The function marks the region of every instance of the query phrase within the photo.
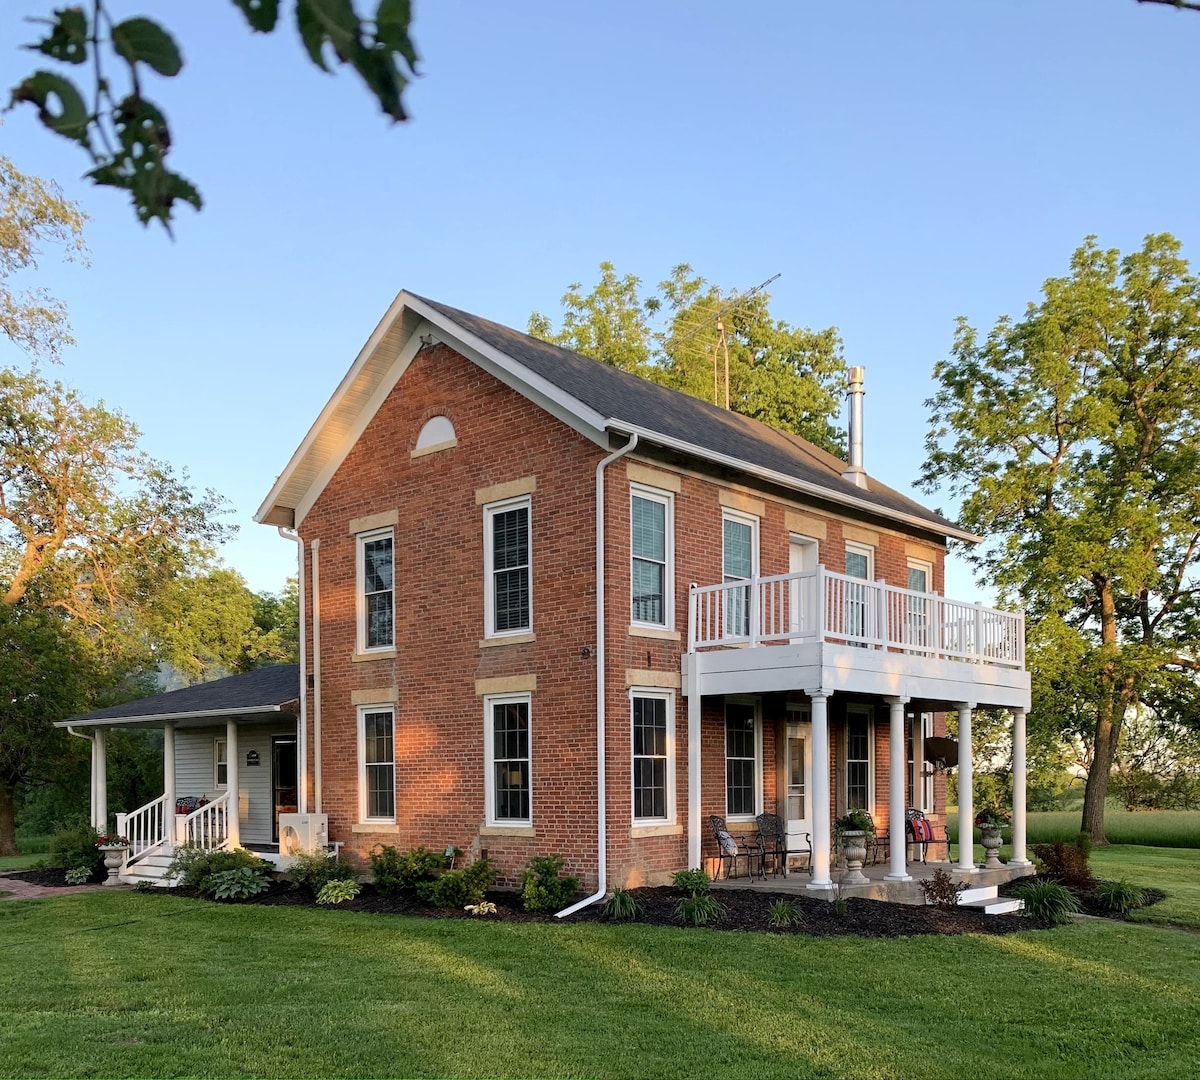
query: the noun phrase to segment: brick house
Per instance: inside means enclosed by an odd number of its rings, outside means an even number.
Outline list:
[[[946,541],[978,539],[862,471],[861,374],[852,379],[849,464],[799,438],[439,303],[402,292],[390,307],[255,515],[299,544],[302,619],[293,788],[277,786],[272,813],[321,831],[359,860],[377,844],[486,853],[510,882],[533,855],[559,853],[592,891],[655,880],[714,855],[709,815],[725,817],[732,832],[754,832],[756,814],[775,810],[795,835],[812,834],[810,887],[830,886],[830,819],[850,807],[867,808],[883,830],[913,806],[944,822],[945,775],[927,768],[924,739],[944,735],[944,711],[960,712],[960,820],[948,824],[968,837],[959,869],[971,870],[970,719],[973,708],[1005,708],[1013,719],[1016,859],[1024,862],[1024,716],[1030,702],[1021,616],[943,597]],[[245,790],[235,711],[217,729],[183,725],[170,741],[225,760],[226,790]],[[903,829],[891,829],[889,880],[908,880]],[[254,812],[240,806],[231,829]]]

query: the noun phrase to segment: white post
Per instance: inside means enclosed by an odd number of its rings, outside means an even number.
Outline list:
[[[885,579],[879,578],[876,582],[876,620],[877,624],[875,636],[880,643],[875,647],[886,650],[888,639],[887,596]]]
[[[227,723],[227,781],[228,803],[228,825],[227,829],[228,847],[240,847],[240,829],[239,812],[240,808],[239,785],[239,757],[237,737],[238,731],[236,722],[231,718]]]
[[[95,816],[92,826],[100,832],[107,832],[108,826],[106,765],[106,733],[104,728],[96,728],[93,746],[93,760],[95,771],[94,785],[95,789]]]
[[[830,873],[831,813],[830,806],[828,713],[827,704],[830,695],[820,690],[808,691],[811,702],[813,779],[812,843],[813,877],[807,888],[825,890],[832,888]]]
[[[973,764],[971,738],[971,726],[973,703],[960,703],[958,707],[959,727],[958,797],[959,807],[959,861],[957,871],[963,874],[971,874],[975,872],[973,844],[974,815],[973,808]]]
[[[886,698],[889,707],[890,739],[889,803],[889,825],[890,871],[886,877],[887,881],[903,881],[912,880],[906,869],[906,850],[907,842],[905,808],[905,785],[906,739],[904,707],[908,698]]]
[[[1027,831],[1026,800],[1027,796],[1027,774],[1026,713],[1024,709],[1013,709],[1013,815],[1012,826],[1013,854],[1008,866],[1027,867],[1031,865],[1026,855]]]
[[[702,864],[701,848],[702,841],[701,748],[701,725],[702,707],[700,669],[702,655],[698,652],[691,652],[688,656],[687,696],[688,700],[688,868],[700,868]]]
[[[166,723],[163,730],[163,753],[164,801],[162,827],[163,837],[170,846],[174,844],[176,832],[175,823],[176,794],[175,743],[176,724]]]
[[[755,647],[758,643],[760,635],[760,611],[759,580],[757,576],[752,576],[749,582],[749,618],[750,624],[748,628],[750,646]]]

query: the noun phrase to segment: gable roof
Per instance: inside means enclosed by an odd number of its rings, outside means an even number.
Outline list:
[[[217,720],[257,714],[276,714],[294,716],[298,710],[299,688],[299,665],[291,664],[270,666],[148,697],[84,714],[56,723],[57,727],[105,726],[131,722],[160,722],[168,720]]]
[[[289,527],[299,523],[420,347],[422,340],[441,340],[609,451],[611,434],[637,435],[642,442],[739,471],[799,493],[917,527],[940,536],[973,541],[980,539],[905,495],[869,477],[864,489],[843,478],[846,463],[802,438],[453,307],[401,291],[254,517],[261,522]]]

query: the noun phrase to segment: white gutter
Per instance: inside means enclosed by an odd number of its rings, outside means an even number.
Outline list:
[[[54,726],[69,730],[73,726],[98,728],[131,723],[154,723],[179,720],[237,717],[281,712],[283,707],[279,704],[233,709],[223,709],[198,712],[190,711],[162,714],[147,714],[118,716],[89,720],[78,720],[67,722],[55,722]]]
[[[596,691],[597,715],[598,886],[595,893],[557,913],[556,917],[563,918],[603,898],[607,891],[607,876],[606,767],[605,723],[606,719],[605,688],[605,583],[604,472],[608,465],[634,450],[639,440],[638,433],[632,433],[626,445],[602,459],[596,467],[596,620],[597,632],[596,655],[597,685]]]
[[[307,813],[308,800],[307,739],[306,635],[304,553],[303,543],[296,530],[277,525],[277,531],[282,538],[293,542],[297,545],[298,579],[299,708],[298,783],[298,813]]]
[[[312,567],[313,643],[313,676],[314,682],[313,715],[314,799],[314,812],[322,813],[321,687],[321,667],[319,596],[319,539],[314,539],[310,542]]]
[[[765,480],[776,485],[869,513],[875,516],[908,524],[926,531],[973,543],[980,543],[984,538],[954,526],[943,525],[843,492],[816,484],[681,440],[614,418],[605,420],[605,429],[634,437],[640,435],[646,442],[685,453],[691,456],[710,461]]]

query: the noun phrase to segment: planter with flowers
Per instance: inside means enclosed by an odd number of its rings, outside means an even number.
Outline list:
[[[979,811],[975,818],[975,823],[981,830],[981,842],[985,852],[984,868],[998,868],[1002,865],[998,856],[999,850],[1002,845],[1002,828],[1010,823],[1011,814],[997,807],[985,807]]]
[[[130,842],[127,837],[117,834],[102,833],[97,836],[96,846],[103,854],[105,867],[108,875],[103,884],[108,885],[114,885],[119,884],[119,872],[125,861],[130,846]]]
[[[869,881],[862,872],[862,866],[866,856],[867,836],[874,835],[875,829],[873,819],[864,809],[853,809],[833,821],[835,845],[842,851],[846,865],[846,872],[842,879],[841,885],[865,884]]]

